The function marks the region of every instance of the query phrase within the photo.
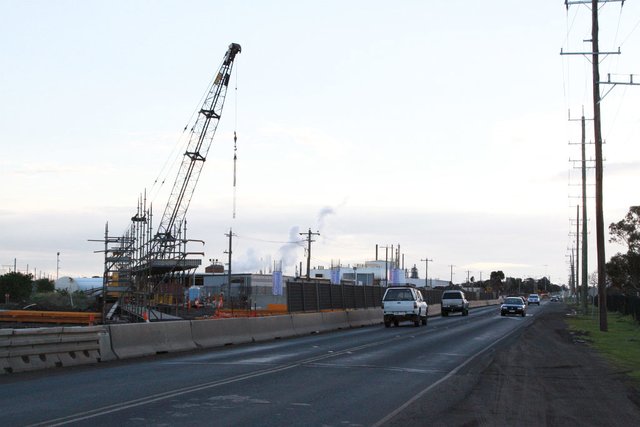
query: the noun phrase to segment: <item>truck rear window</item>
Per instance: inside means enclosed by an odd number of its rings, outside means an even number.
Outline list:
[[[385,295],[384,301],[413,301],[414,299],[413,295],[411,291],[407,289],[389,289]]]
[[[458,293],[444,293],[442,297],[442,299],[462,299],[461,295]]]

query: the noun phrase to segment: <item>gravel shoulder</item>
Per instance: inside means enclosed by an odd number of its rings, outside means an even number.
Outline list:
[[[521,334],[510,337],[492,352],[480,357],[468,370],[464,370],[423,396],[384,425],[391,426],[421,425],[454,426],[562,426],[566,425],[601,426],[640,425],[640,391],[629,383],[623,372],[618,371],[585,343],[573,339],[564,320],[569,310],[562,304],[550,304]]]

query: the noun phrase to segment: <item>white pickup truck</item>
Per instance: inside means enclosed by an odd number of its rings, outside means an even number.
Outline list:
[[[465,296],[464,292],[457,290],[447,290],[443,292],[441,300],[441,315],[446,317],[450,313],[457,312],[461,312],[462,316],[467,316],[469,312],[469,303]]]
[[[383,297],[383,309],[384,323],[385,327],[390,327],[392,322],[396,327],[402,321],[412,321],[416,327],[427,324],[428,306],[419,290],[411,286],[392,286],[387,289]]]

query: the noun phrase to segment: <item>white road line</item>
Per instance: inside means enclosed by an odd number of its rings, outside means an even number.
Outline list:
[[[39,422],[27,427],[46,426],[55,427],[89,419],[153,403],[175,397],[216,387],[246,380],[287,370],[326,359],[351,353],[371,347],[387,344],[388,342],[397,340],[403,336],[398,337],[391,337],[385,340],[378,341],[330,353],[323,354],[287,364],[240,375],[226,379],[214,381],[170,391],[158,393],[140,398],[105,406],[103,407],[58,418]]]
[[[510,332],[477,352],[442,378],[429,386],[410,399],[402,405],[371,426],[374,427],[379,427],[394,417],[420,398],[443,382],[455,375],[464,367],[477,357],[508,337],[521,328],[516,328]]]

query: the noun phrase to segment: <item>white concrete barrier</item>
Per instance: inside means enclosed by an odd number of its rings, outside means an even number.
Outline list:
[[[191,322],[187,321],[173,321],[169,322],[143,323],[113,325],[109,326],[109,332],[113,351],[120,359],[153,355],[160,353],[174,352],[192,350],[197,348],[192,336],[191,326]]]
[[[316,312],[318,313],[297,313],[292,315],[293,324],[293,328],[296,335],[306,335],[314,333],[317,333],[329,330],[329,328],[323,325],[322,318],[322,313]]]
[[[282,338],[290,337],[295,335],[292,317],[291,315],[281,315],[279,316],[273,316],[258,318],[249,318],[247,323],[249,331],[254,341],[263,341]]]
[[[335,311],[331,312],[322,312],[322,321],[326,328],[331,330],[346,329],[350,327],[346,311]]]
[[[21,372],[58,367],[97,363],[101,360],[100,356],[99,335],[105,329],[101,326],[93,327],[67,327],[10,329],[0,330],[0,363],[1,373]]]
[[[348,321],[350,327],[358,327],[371,325],[378,324],[383,322],[383,312],[382,308],[376,307],[378,308],[359,309],[355,310],[349,310],[346,312]]]
[[[247,343],[253,341],[253,337],[249,327],[248,318],[230,318],[228,319],[215,319],[197,320],[191,321],[192,336],[195,344],[201,348],[206,348],[222,346],[226,345]]]

